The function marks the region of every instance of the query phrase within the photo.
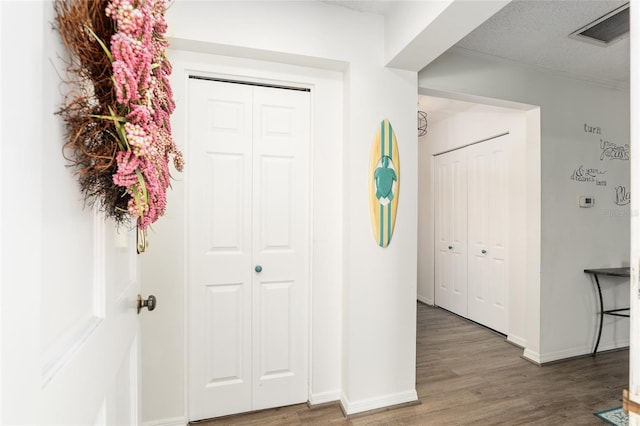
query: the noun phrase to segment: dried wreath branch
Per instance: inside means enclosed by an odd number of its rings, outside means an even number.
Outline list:
[[[125,188],[113,184],[113,176],[117,170],[115,158],[118,147],[115,125],[112,121],[93,118],[97,116],[109,115],[108,106],[116,104],[116,96],[111,75],[111,61],[95,35],[99,35],[108,41],[114,33],[114,23],[105,13],[108,1],[101,0],[56,0],[54,4],[56,15],[57,29],[70,56],[66,72],[77,79],[68,85],[76,88],[67,96],[66,105],[58,111],[65,123],[67,131],[67,139],[64,155],[74,168],[78,176],[80,187],[86,201],[91,205],[97,202],[106,215],[120,224],[129,220],[127,205],[130,197]]]
[[[168,79],[172,67],[163,53],[168,44],[164,36],[166,29],[164,14],[166,7],[165,0],[55,0],[56,23],[63,42],[70,54],[67,72],[75,78],[70,84],[76,89],[69,92],[65,106],[58,111],[66,124],[67,136],[64,155],[75,169],[86,201],[92,204],[97,202],[106,215],[115,219],[118,224],[136,218],[138,227],[143,230],[163,215],[166,207],[166,193],[170,178],[168,162],[171,155],[178,172],[183,168],[182,153],[178,150],[172,138],[169,117],[175,107]]]

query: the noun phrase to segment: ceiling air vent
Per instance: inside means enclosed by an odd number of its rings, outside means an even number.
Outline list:
[[[623,38],[629,31],[630,26],[629,21],[629,3],[628,3],[610,12],[594,21],[574,32],[569,37],[580,40],[601,46],[607,46]]]

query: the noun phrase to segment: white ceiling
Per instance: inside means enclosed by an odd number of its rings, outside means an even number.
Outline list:
[[[628,0],[512,0],[508,5],[456,44],[454,48],[461,52],[479,53],[573,77],[617,87],[629,87],[629,53],[630,45],[628,36],[606,47],[598,46],[571,38],[568,35],[628,2]],[[420,96],[419,109],[428,113],[430,124],[457,113],[474,108],[474,104],[452,100]],[[390,12],[395,5],[399,5],[404,0],[386,1],[344,1],[326,0],[325,2],[364,12],[370,12],[384,15]]]
[[[615,87],[629,87],[630,44],[628,35],[606,47],[591,44],[568,37],[573,32],[628,2],[626,1],[582,0],[514,0],[486,22],[456,44],[455,48],[464,51],[478,52],[533,67],[545,69],[571,77],[584,79]],[[472,108],[468,103],[421,96],[418,108],[428,113],[430,124],[455,114]]]
[[[629,78],[629,35],[606,47],[599,46],[567,37],[573,32],[628,2],[617,0],[514,0],[491,18],[459,42],[456,47],[486,54],[566,74],[571,76],[593,80],[615,86],[628,86]]]
[[[592,80],[614,86],[628,86],[629,78],[629,40],[628,36],[606,48],[569,38],[569,34],[609,12],[625,4],[629,0],[513,0],[487,21],[456,44],[454,48],[481,53],[531,66],[538,67],[566,74],[570,76]],[[405,1],[322,0],[326,3],[337,5],[364,12],[385,14]]]

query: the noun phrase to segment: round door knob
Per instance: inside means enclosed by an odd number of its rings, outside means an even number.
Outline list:
[[[258,266],[255,266],[255,272],[260,273],[262,271],[262,267],[260,265],[256,265]]]
[[[156,298],[154,295],[150,295],[147,300],[142,299],[141,295],[137,295],[137,313],[139,314],[142,309],[142,308],[147,307],[148,311],[152,311],[155,309],[157,302]]]
[[[483,254],[486,254],[487,252],[487,251],[483,249],[482,251],[481,249],[481,253]]]
[[[449,251],[450,250],[453,249],[453,246],[448,246]]]

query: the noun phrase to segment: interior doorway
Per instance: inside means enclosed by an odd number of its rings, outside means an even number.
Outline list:
[[[508,329],[509,257],[509,184],[510,140],[508,130],[503,134],[446,152],[434,155],[434,228],[435,236],[434,259],[435,274],[434,304],[506,335]]]
[[[527,252],[529,243],[527,221],[528,200],[523,190],[531,177],[526,171],[530,166],[527,157],[527,145],[531,140],[528,130],[530,118],[527,110],[530,106],[506,107],[448,98],[442,94],[420,95],[418,109],[427,113],[427,133],[419,139],[419,228],[418,299],[424,303],[443,307],[504,334],[511,343],[527,348]],[[464,210],[455,231],[461,235],[452,235],[453,229],[441,232],[446,223],[457,217],[454,211],[442,211],[442,202],[459,200],[456,210]],[[451,160],[449,166],[464,164],[464,171],[458,167],[456,177],[451,170],[449,189],[442,185],[446,176],[442,175],[447,157]],[[455,278],[458,282],[456,288],[451,287],[446,295],[438,290],[447,281],[450,285]],[[460,265],[444,268],[447,258],[455,258]],[[495,252],[495,268],[477,269],[490,264],[491,252]],[[468,284],[470,270],[474,272],[471,288]],[[452,238],[439,242],[438,235]],[[468,213],[468,205],[474,205],[474,212]],[[450,294],[453,306],[446,305]],[[469,169],[474,176],[469,180]]]

